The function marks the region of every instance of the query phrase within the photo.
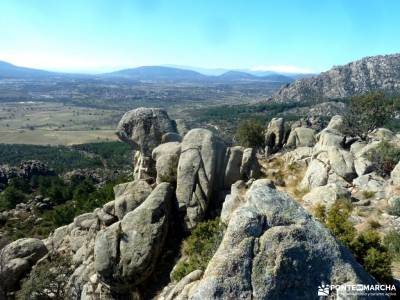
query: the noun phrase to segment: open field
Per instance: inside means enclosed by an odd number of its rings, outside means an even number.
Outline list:
[[[32,102],[19,102],[15,103],[0,103],[0,129],[5,129],[9,130],[22,129],[65,130],[76,130],[113,129],[115,125],[119,120],[123,112],[112,110],[108,110],[71,106],[60,103]]]
[[[22,144],[45,145],[68,145],[88,143],[92,142],[111,141],[118,139],[114,134],[114,130],[77,130],[73,131],[69,130],[61,130],[57,131],[53,130],[0,130],[0,141],[4,144]]]
[[[67,145],[94,142],[116,140],[114,129],[123,112],[112,110],[107,110],[69,106],[60,103],[26,102],[19,103],[4,103],[0,104],[0,139],[1,143],[14,144],[58,145]]]

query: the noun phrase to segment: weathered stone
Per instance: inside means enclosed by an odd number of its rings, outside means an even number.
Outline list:
[[[181,144],[181,153],[178,165],[176,195],[179,209],[183,215],[185,220],[185,225],[187,229],[193,228],[198,222],[202,220],[207,209],[213,192],[219,189],[223,186],[224,174],[224,169],[223,169],[226,147],[211,131],[204,129],[193,129],[186,134]]]
[[[300,184],[300,186],[304,189],[312,189],[316,187],[325,185],[327,183],[328,179],[328,175],[329,169],[327,165],[325,163],[318,159],[313,159],[310,163],[302,180]]]
[[[374,164],[366,158],[363,156],[359,157],[354,160],[354,167],[356,172],[358,176],[361,176],[371,172],[374,171]]]
[[[315,130],[309,128],[301,127],[297,127],[291,131],[287,141],[286,146],[291,147],[297,148],[298,147],[312,147],[315,145],[316,141],[315,134],[316,134]]]
[[[327,154],[328,154],[328,158],[331,170],[341,177],[348,181],[350,181],[357,176],[354,167],[354,163],[353,156],[351,152],[336,148],[337,147],[329,147]]]
[[[308,166],[311,160],[312,152],[313,152],[313,148],[309,147],[299,147],[291,151],[289,151],[283,154],[282,159],[289,165],[295,163],[296,163],[303,166]]]
[[[74,226],[75,226],[82,229],[88,229],[98,224],[98,219],[96,214],[94,213],[85,213],[74,218]]]
[[[315,146],[314,148],[314,152],[326,151],[331,147],[339,149],[343,148],[343,147],[345,143],[345,136],[336,130],[332,129],[326,128],[317,135],[317,139],[318,141]]]
[[[365,272],[352,256],[347,248],[337,241],[326,228],[312,217],[298,204],[285,194],[256,181],[247,193],[245,203],[233,213],[221,244],[211,260],[203,276],[199,281],[193,282],[181,292],[186,294],[188,299],[312,299],[316,298],[316,288],[322,281],[337,285],[345,283],[360,284],[376,284],[375,280]]]
[[[266,149],[268,149],[267,154],[273,153],[277,151],[282,148],[283,144],[285,143],[289,133],[290,129],[285,127],[285,123],[283,118],[273,118],[269,123],[266,130],[265,139]]]
[[[47,254],[48,251],[45,245],[41,240],[32,238],[24,238],[15,241],[5,246],[0,252],[0,284],[2,285],[2,289],[7,292],[15,291],[18,286],[19,281],[28,273],[33,265],[40,259]]]
[[[381,199],[385,197],[385,188],[386,182],[382,177],[378,175],[374,172],[368,174],[360,176],[353,180],[353,185],[359,189],[359,190],[366,191],[374,192],[377,199]]]
[[[231,186],[231,193],[226,196],[222,207],[221,214],[220,219],[221,217],[221,222],[225,224],[228,224],[230,217],[234,210],[239,207],[244,200],[244,197],[243,192],[245,189],[246,185],[244,181],[240,180],[235,183]]]
[[[313,189],[302,198],[305,204],[311,207],[321,204],[328,208],[328,209],[334,204],[336,200],[346,198],[350,199],[351,194],[348,190],[340,185],[334,183],[330,183],[324,186],[316,187]]]
[[[180,155],[181,147],[179,143],[175,142],[165,143],[160,145],[153,150],[152,156],[156,163],[157,176],[156,181],[157,183],[166,182],[172,183],[176,183],[178,163]]]
[[[100,278],[108,284],[118,289],[136,285],[142,282],[150,276],[155,266],[158,257],[163,247],[167,232],[169,223],[171,202],[173,194],[173,190],[171,185],[167,183],[160,183],[144,202],[133,211],[129,212],[122,220],[99,232],[96,238],[95,247],[95,268]]]
[[[114,187],[115,201],[115,214],[118,218],[120,220],[129,212],[133,210],[137,207],[149,196],[152,191],[152,187],[144,180],[136,180],[131,182],[120,184]]]
[[[242,161],[244,148],[240,146],[235,146],[237,147],[233,147],[227,148],[227,161],[224,178],[224,188],[228,188],[234,183],[238,180],[241,179],[241,175],[240,170],[242,165]]]
[[[391,178],[393,182],[394,185],[396,185],[400,186],[400,162],[399,162],[392,171],[391,174]]]
[[[257,179],[261,174],[261,168],[258,161],[256,154],[256,149],[252,148],[247,148],[243,151],[242,162],[240,169],[240,173],[241,179],[248,180],[252,178]]]
[[[163,135],[170,132],[176,132],[175,123],[171,121],[166,111],[162,109],[154,108],[137,108],[124,114],[117,127],[116,134],[121,140],[131,145],[134,150],[138,150],[145,156],[150,157],[153,149],[161,143]]]
[[[116,133],[119,138],[130,145],[136,152],[134,158],[134,171],[135,179],[140,179],[155,178],[156,171],[155,166],[155,162],[151,159],[151,154],[154,148],[161,144],[163,135],[167,133],[176,133],[176,124],[170,120],[166,111],[162,109],[152,108],[138,108],[124,114],[117,127]]]

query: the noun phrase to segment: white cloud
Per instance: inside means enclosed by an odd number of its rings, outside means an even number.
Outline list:
[[[315,71],[311,70],[312,69],[288,65],[271,65],[269,66],[255,66],[250,69],[251,71],[260,72],[270,71],[274,72],[283,73],[315,73]]]

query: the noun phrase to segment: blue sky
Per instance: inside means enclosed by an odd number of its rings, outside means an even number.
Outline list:
[[[173,64],[212,68],[227,68],[268,69],[317,72],[328,69],[333,65],[343,64],[365,56],[400,52],[400,1],[369,0],[211,0],[15,0],[0,0],[0,59],[20,65],[47,69],[85,71],[98,71],[145,65]]]

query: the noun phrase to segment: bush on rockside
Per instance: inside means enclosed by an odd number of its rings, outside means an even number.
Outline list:
[[[264,132],[264,128],[260,122],[254,119],[249,119],[241,122],[239,125],[236,133],[236,137],[240,145],[245,147],[260,148],[264,148],[265,144],[263,130]]]
[[[191,272],[198,269],[203,270],[207,267],[208,263],[218,248],[223,237],[224,228],[218,217],[217,219],[205,221],[198,224],[193,230],[189,237],[184,240],[181,251],[182,257],[180,261],[178,262],[171,275],[173,280],[178,281]]]
[[[395,243],[399,241],[392,237],[391,238],[391,243],[387,241],[383,243],[378,233],[372,229],[357,234],[354,226],[349,219],[351,212],[351,203],[341,200],[339,200],[334,203],[330,209],[322,219],[325,220],[325,224],[335,237],[348,247],[360,264],[364,267],[366,271],[377,279],[380,283],[389,283],[393,281],[393,278],[391,272],[391,265],[392,257],[390,249],[396,249],[399,245]],[[387,248],[389,244],[392,248]],[[318,217],[321,221],[321,216]]]

